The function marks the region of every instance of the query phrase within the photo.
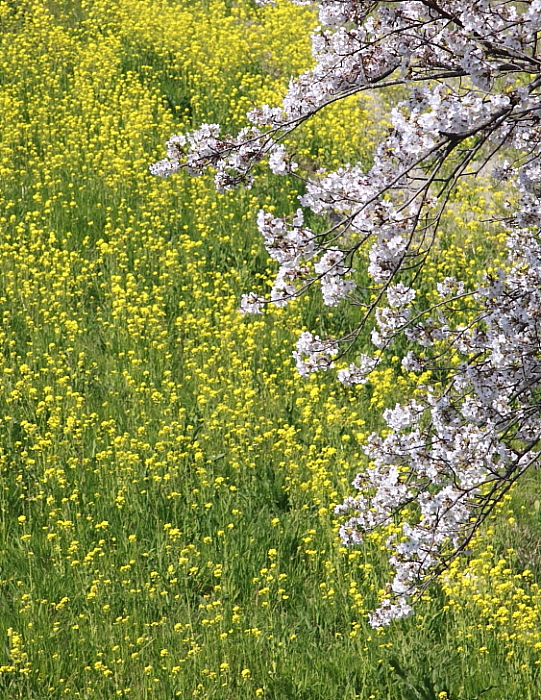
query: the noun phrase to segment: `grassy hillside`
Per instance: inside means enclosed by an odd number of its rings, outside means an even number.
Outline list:
[[[284,212],[296,207],[297,185],[261,172],[254,189],[218,197],[207,179],[159,181],[148,174],[148,164],[163,156],[163,141],[171,134],[210,120],[238,129],[252,104],[277,101],[291,75],[310,65],[308,34],[316,19],[310,10],[280,2],[277,8],[255,9],[249,0],[88,0],[0,0],[0,596],[0,698],[8,700],[191,698],[214,700],[354,700],[454,700],[539,698],[541,658],[539,516],[536,482],[509,503],[470,557],[425,598],[417,617],[376,634],[365,622],[387,576],[383,542],[376,537],[361,550],[346,550],[339,544],[333,509],[364,462],[360,442],[378,423],[378,411],[415,387],[392,357],[367,388],[347,391],[329,375],[302,380],[294,372],[290,349],[304,327],[334,330],[348,321],[341,307],[325,317],[316,298],[248,320],[236,312],[241,293],[257,287],[265,291],[273,274],[253,224],[260,205]],[[335,107],[298,135],[297,152],[329,167],[360,158],[368,162],[372,141],[380,128],[378,105],[366,98]],[[475,275],[493,251],[482,245],[487,194],[484,183],[459,191],[446,219],[447,240],[430,263],[429,275],[458,269]]]

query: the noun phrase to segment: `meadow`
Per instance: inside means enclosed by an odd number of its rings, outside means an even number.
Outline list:
[[[362,548],[348,550],[340,544],[334,506],[351,490],[350,481],[365,464],[361,444],[369,431],[380,428],[380,409],[415,391],[415,378],[402,371],[397,357],[389,357],[366,387],[345,389],[329,374],[303,379],[295,374],[291,353],[297,334],[306,328],[332,332],[348,323],[347,310],[324,311],[315,296],[249,319],[237,313],[242,292],[267,289],[273,274],[254,222],[261,205],[281,213],[297,207],[298,184],[260,171],[254,189],[217,196],[210,180],[181,175],[166,181],[151,177],[147,165],[162,157],[166,138],[206,121],[241,128],[246,110],[261,102],[277,103],[291,76],[310,66],[309,32],[317,20],[310,9],[282,2],[262,9],[245,0],[0,0],[0,679],[0,698],[10,700],[96,699],[315,700],[528,700],[541,697],[541,514],[537,475],[509,498],[466,556],[425,595],[415,617],[377,633],[366,624],[386,576],[384,538],[375,537]],[[484,221],[504,196],[482,179],[457,191],[444,221],[445,237],[427,265],[428,275],[455,271],[474,276],[502,261],[501,236]],[[369,95],[330,109],[296,136],[297,155],[328,169],[361,157],[368,165],[373,142],[385,127],[382,105]]]

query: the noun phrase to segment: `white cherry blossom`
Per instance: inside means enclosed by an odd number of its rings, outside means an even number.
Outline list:
[[[257,221],[267,252],[279,268],[268,300],[251,292],[241,300],[242,313],[260,313],[266,301],[281,306],[317,285],[328,307],[352,302],[367,310],[360,325],[343,338],[327,339],[303,331],[293,355],[301,376],[329,369],[366,329],[379,352],[337,371],[342,385],[364,384],[396,339],[409,344],[401,361],[404,370],[419,373],[435,367],[442,378],[442,390],[421,386],[414,400],[384,411],[387,431],[369,436],[364,448],[371,465],[351,482],[358,495],[348,496],[335,512],[344,518],[339,533],[347,545],[360,545],[366,533],[397,520],[403,523],[400,535],[388,539],[389,561],[396,571],[381,605],[369,618],[375,628],[412,615],[413,604],[423,590],[461,552],[512,484],[538,462],[541,433],[541,80],[541,0],[417,0],[392,2],[371,0],[293,0],[318,7],[320,25],[312,35],[313,68],[291,80],[280,105],[255,107],[246,115],[250,124],[236,135],[224,134],[218,124],[204,124],[190,133],[171,137],[166,145],[167,157],[149,168],[154,175],[168,178],[183,169],[196,176],[211,168],[219,191],[252,184],[254,166],[266,158],[274,174],[303,179],[298,211],[282,218],[261,210]],[[518,205],[507,221],[508,265],[471,289],[463,280],[448,277],[432,280],[440,300],[429,309],[422,303],[423,262],[453,188],[459,179],[488,165],[499,180],[516,189]],[[389,114],[390,129],[375,148],[370,167],[350,163],[332,172],[302,170],[285,147],[284,138],[331,102],[365,91],[380,91],[400,84],[402,97]],[[317,234],[304,223],[303,209],[323,220]],[[457,319],[455,305],[464,302],[466,311]],[[370,296],[357,280],[369,278]]]

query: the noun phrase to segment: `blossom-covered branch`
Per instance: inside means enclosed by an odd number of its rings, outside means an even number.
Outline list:
[[[150,167],[154,174],[166,177],[184,168],[195,176],[212,167],[219,191],[252,182],[254,166],[266,158],[273,173],[304,179],[300,208],[288,218],[261,211],[257,222],[268,253],[280,265],[269,300],[252,293],[243,296],[241,308],[244,313],[260,313],[266,304],[283,305],[318,284],[325,304],[332,307],[347,301],[365,310],[359,325],[344,338],[321,338],[305,331],[299,339],[294,355],[301,375],[332,368],[337,357],[351,347],[369,320],[373,319],[372,341],[378,350],[375,357],[364,356],[337,374],[344,386],[365,382],[385,351],[401,336],[412,346],[403,359],[405,370],[423,372],[429,359],[444,371],[440,389],[428,384],[415,399],[383,412],[388,428],[384,437],[372,434],[365,447],[371,466],[352,482],[359,495],[347,498],[336,511],[349,517],[340,530],[344,543],[359,544],[365,533],[397,520],[402,523],[401,535],[387,540],[395,575],[386,598],[370,618],[375,627],[410,614],[412,601],[460,552],[513,483],[538,460],[541,432],[541,55],[541,0],[512,3],[502,0],[425,0],[410,1],[322,0],[318,5],[320,25],[311,37],[315,67],[291,81],[281,106],[259,106],[247,115],[252,125],[235,136],[223,135],[215,123],[169,139],[166,159]],[[517,188],[518,210],[507,221],[508,266],[475,289],[452,277],[437,281],[440,301],[429,309],[417,307],[422,269],[454,185],[494,161],[498,153],[497,176]],[[376,147],[371,168],[364,170],[359,163],[330,172],[305,175],[284,146],[283,138],[330,103],[367,90],[385,90],[401,84],[405,97],[390,112],[391,129]],[[323,232],[316,232],[306,224],[306,210],[326,221]],[[457,302],[468,300],[467,320],[455,313]],[[365,287],[358,284],[362,261],[367,259]]]

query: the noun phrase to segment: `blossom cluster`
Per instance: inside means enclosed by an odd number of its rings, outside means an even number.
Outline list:
[[[377,91],[401,84],[410,91],[391,111],[389,131],[376,148],[370,169],[358,163],[330,172],[305,173],[300,206],[325,220],[326,230],[317,234],[305,225],[302,209],[292,219],[261,212],[257,221],[270,256],[280,264],[269,301],[280,307],[319,281],[324,303],[332,307],[347,299],[367,309],[360,326],[346,337],[322,339],[305,331],[294,354],[300,374],[333,368],[334,360],[372,317],[375,323],[371,337],[379,356],[401,336],[413,346],[403,359],[406,371],[421,371],[431,357],[446,377],[441,390],[428,385],[420,397],[383,413],[389,429],[384,438],[372,434],[365,447],[372,466],[353,482],[361,494],[338,507],[338,512],[353,514],[340,530],[346,544],[361,542],[363,533],[401,519],[402,535],[387,542],[396,574],[386,597],[371,619],[374,627],[411,614],[411,603],[428,582],[456,557],[513,482],[538,460],[540,364],[541,200],[541,62],[537,50],[541,21],[541,0],[514,4],[501,0],[472,0],[380,2],[321,0],[318,5],[320,25],[311,37],[315,67],[292,80],[280,107],[261,106],[247,113],[252,125],[234,137],[219,138],[219,126],[209,125],[168,142],[168,159],[152,167],[154,174],[167,175],[185,166],[193,175],[212,165],[219,189],[249,181],[254,164],[268,156],[273,173],[302,177],[282,142],[284,136],[332,102],[366,90]],[[487,278],[478,288],[469,288],[463,281],[446,278],[436,282],[441,301],[430,308],[415,305],[419,275],[452,190],[460,178],[491,164],[503,148],[513,155],[513,163],[498,164],[498,176],[518,188],[519,209],[507,222],[509,257],[508,269]],[[364,382],[378,360],[364,356],[337,376],[345,385]],[[467,296],[470,310],[468,323],[454,321],[452,304]],[[243,311],[259,313],[267,302],[254,294],[243,297]],[[357,284],[364,260],[369,287]]]

